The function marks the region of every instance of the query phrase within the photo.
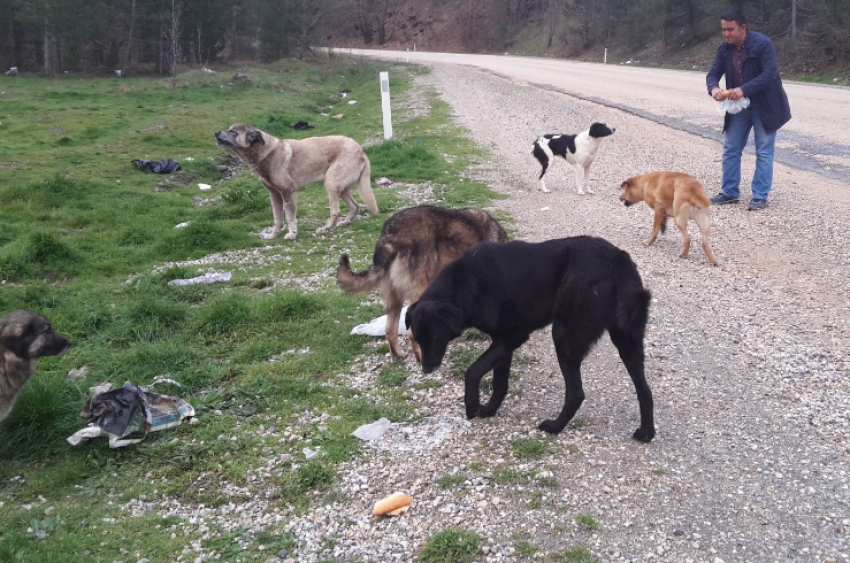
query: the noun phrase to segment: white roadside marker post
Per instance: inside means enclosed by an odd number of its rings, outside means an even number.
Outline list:
[[[390,98],[388,72],[380,72],[380,80],[383,116],[384,134],[385,140],[392,138],[393,134],[391,117]]]

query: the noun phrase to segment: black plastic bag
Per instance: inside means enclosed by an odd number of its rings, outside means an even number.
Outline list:
[[[165,174],[181,170],[180,164],[175,159],[167,158],[160,161],[149,161],[138,159],[131,160],[140,171],[148,171],[160,174]]]

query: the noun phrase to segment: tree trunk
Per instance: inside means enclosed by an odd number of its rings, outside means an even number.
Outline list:
[[[797,4],[796,0],[792,0],[791,23],[791,36],[796,46],[797,28],[797,21],[796,23],[797,15]]]
[[[124,64],[121,65],[121,74],[122,76],[126,74],[127,68],[130,64],[130,49],[133,44],[133,26],[136,22],[136,0],[133,0],[130,9],[130,33],[127,37],[127,51],[124,57]]]

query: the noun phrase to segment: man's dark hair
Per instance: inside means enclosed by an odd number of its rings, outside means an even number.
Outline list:
[[[746,25],[746,18],[742,10],[738,9],[726,11],[721,17],[721,21],[732,21],[736,22],[740,26]]]

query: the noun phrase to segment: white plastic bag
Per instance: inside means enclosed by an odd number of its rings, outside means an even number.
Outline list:
[[[735,101],[728,99],[719,102],[717,109],[718,113],[727,113],[734,114],[738,113],[749,106],[750,102],[749,98],[745,97]]]
[[[350,334],[355,335],[357,334],[373,336],[384,336],[387,318],[387,314],[383,316],[373,319],[368,323],[357,325],[352,329]],[[407,331],[407,328],[405,324],[405,318],[407,307],[403,307],[400,316],[398,331],[398,335],[405,335]]]

